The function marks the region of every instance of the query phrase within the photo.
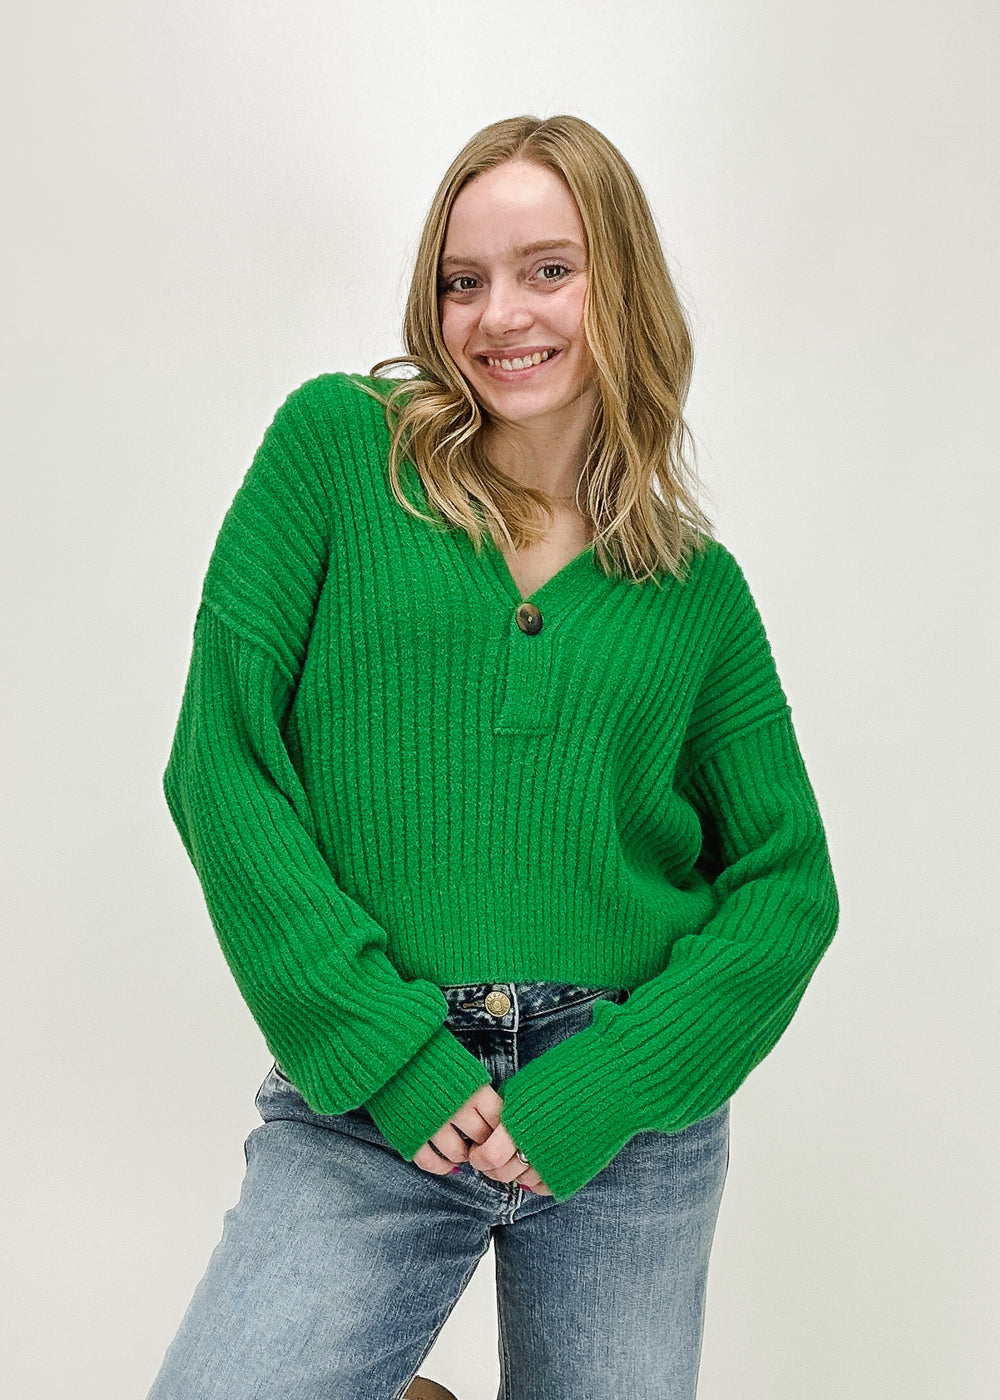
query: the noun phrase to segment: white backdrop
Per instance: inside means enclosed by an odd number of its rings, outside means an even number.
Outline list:
[[[221,519],[272,414],[291,388],[322,370],[363,370],[397,348],[403,292],[423,214],[444,167],[473,130],[504,115],[569,111],[593,121],[618,144],[644,181],[695,330],[698,365],[690,405],[710,516],[745,569],[764,616],[825,821],[842,898],[842,926],[789,1032],[734,1100],[732,1164],[713,1259],[700,1400],[984,1400],[995,1393],[989,1332],[996,1305],[996,595],[993,412],[997,384],[996,5],[876,0],[645,0],[590,5],[176,1],[169,5],[39,2],[9,20],[8,135],[6,446],[4,1008],[4,1393],[25,1400],[132,1400],[144,1395],[238,1192],[254,1091],[271,1061],[228,973],[160,787],[185,673],[200,582]],[[421,1368],[472,1400],[496,1395],[496,1331],[489,1255]]]

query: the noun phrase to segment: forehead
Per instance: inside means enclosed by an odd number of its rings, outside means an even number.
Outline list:
[[[582,253],[585,243],[584,230],[574,198],[563,180],[551,171],[532,162],[518,160],[508,162],[474,178],[455,199],[446,228],[442,262],[473,255],[516,256],[543,243],[552,249],[565,245],[575,245]]]

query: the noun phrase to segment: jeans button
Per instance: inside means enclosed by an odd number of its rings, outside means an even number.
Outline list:
[[[498,1019],[504,1017],[511,1008],[511,1000],[503,991],[493,990],[485,996],[485,1005],[490,1014]]]

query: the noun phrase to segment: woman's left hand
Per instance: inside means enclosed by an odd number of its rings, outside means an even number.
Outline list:
[[[470,1149],[468,1159],[471,1166],[493,1179],[504,1182],[516,1179],[519,1185],[526,1186],[535,1194],[546,1195],[553,1194],[544,1183],[538,1173],[518,1157],[516,1145],[502,1124],[498,1124],[488,1138]]]

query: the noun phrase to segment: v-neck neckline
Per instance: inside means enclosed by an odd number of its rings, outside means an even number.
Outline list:
[[[470,575],[485,588],[502,596],[505,602],[520,606],[526,603],[538,604],[539,599],[549,601],[566,590],[571,590],[578,578],[582,583],[586,570],[599,572],[593,558],[594,544],[592,540],[555,573],[526,597],[522,596],[503,554],[485,524],[483,530],[482,552],[477,556],[473,542],[465,529],[459,526],[449,525],[446,531],[436,528],[447,539],[454,542],[467,564]],[[432,516],[420,474],[411,461],[409,465],[419,508]]]
[[[505,556],[487,530],[484,536],[484,549],[491,559],[498,579],[504,589],[519,605],[523,603],[535,603],[543,595],[547,596],[565,583],[583,564],[592,562],[594,542],[590,542],[544,582],[526,596],[522,595],[519,587],[511,572]]]

